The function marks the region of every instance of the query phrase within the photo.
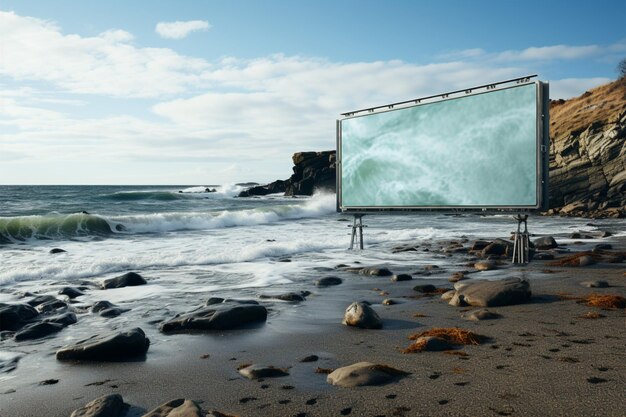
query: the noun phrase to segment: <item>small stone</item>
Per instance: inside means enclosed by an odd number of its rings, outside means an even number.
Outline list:
[[[103,289],[122,288],[122,287],[143,285],[147,284],[146,280],[140,275],[134,272],[129,272],[125,274],[114,278],[105,280],[101,285]]]
[[[386,299],[382,301],[383,306],[384,305],[389,305],[387,306],[397,304],[397,302],[392,299]]]
[[[361,268],[358,272],[362,275],[377,276],[392,276],[393,274],[389,269],[385,268],[375,268],[371,267],[373,268]]]
[[[609,283],[607,281],[599,280],[596,280],[592,281],[586,281],[579,283],[583,286],[589,288],[605,288],[609,287]]]
[[[413,287],[413,290],[417,292],[424,293],[432,293],[436,291],[437,289],[434,285],[430,284],[425,284],[423,285],[418,285]]]
[[[476,262],[473,267],[479,271],[487,271],[496,269],[497,267],[495,262],[491,260],[484,260],[486,261],[482,261]]]
[[[578,258],[578,262],[579,266],[583,267],[592,265],[596,263],[596,262],[593,257],[592,257],[588,255],[585,255]]]
[[[83,407],[74,411],[70,417],[120,417],[124,414],[126,409],[128,406],[124,403],[121,395],[117,394],[110,394],[98,398],[90,402]]]
[[[80,341],[76,344],[64,347],[57,351],[56,356],[57,360],[79,360],[102,361],[118,361],[146,355],[150,342],[141,328],[135,328],[128,331],[101,336],[96,336]]]
[[[494,319],[501,318],[501,315],[490,311],[485,309],[481,309],[479,310],[475,310],[470,312],[463,316],[466,320],[478,321]]]
[[[332,385],[336,385],[342,387],[352,387],[376,385],[382,385],[396,380],[409,374],[409,373],[384,365],[380,365],[368,362],[360,362],[352,365],[336,369],[328,375],[327,382]]]
[[[45,337],[57,332],[58,332],[65,327],[59,324],[44,322],[32,324],[24,327],[20,331],[15,334],[14,338],[16,341],[20,341],[37,339]]]
[[[342,279],[337,277],[331,276],[329,277],[325,277],[315,281],[315,285],[319,287],[333,286],[342,284]]]
[[[50,250],[49,253],[52,254],[66,253],[66,251],[60,248],[54,248]]]
[[[59,292],[60,295],[66,295],[68,298],[73,299],[80,296],[84,295],[84,293],[78,289],[73,287],[63,287]]]
[[[391,277],[391,281],[398,282],[404,281],[408,281],[413,279],[411,275],[409,274],[396,274]]]
[[[260,295],[261,300],[262,299],[273,299],[290,302],[298,302],[305,301],[305,299],[303,295],[298,293],[290,292],[291,293],[287,293],[275,295]]]
[[[533,257],[534,260],[553,260],[554,258],[554,254],[547,252],[536,252]]]
[[[300,362],[304,363],[311,362],[315,362],[319,360],[319,357],[316,355],[310,355],[301,359]]]
[[[204,414],[199,406],[195,401],[187,399],[175,399],[163,404],[147,413],[141,417],[204,417]]]
[[[376,312],[369,305],[362,302],[353,302],[346,310],[342,324],[367,329],[382,329],[382,321]]]
[[[448,278],[448,281],[454,283],[459,281],[468,279],[468,277],[466,276],[464,271],[456,271],[458,272],[454,272],[451,277]]]
[[[546,236],[537,239],[533,241],[533,243],[536,249],[541,250],[546,250],[556,248],[558,245],[554,238],[550,236]]]
[[[288,372],[284,369],[277,368],[272,366],[254,364],[243,368],[239,370],[239,373],[249,379],[267,378],[289,376]]]

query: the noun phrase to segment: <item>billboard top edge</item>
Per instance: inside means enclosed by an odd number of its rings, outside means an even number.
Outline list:
[[[423,105],[461,98],[485,93],[534,84],[539,85],[543,83],[541,80],[529,80],[538,76],[536,75],[530,76],[499,82],[439,94],[383,105],[342,113],[340,115],[339,121],[352,118],[381,113],[389,111]]]

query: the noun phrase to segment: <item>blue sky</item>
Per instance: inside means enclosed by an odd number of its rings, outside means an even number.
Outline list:
[[[0,0],[0,184],[211,184],[253,180],[268,181],[289,176],[293,151],[333,149],[335,145],[334,120],[343,112],[535,73],[551,84],[551,98],[569,98],[616,78],[616,64],[626,56],[626,0],[590,1],[295,1],[20,1]]]

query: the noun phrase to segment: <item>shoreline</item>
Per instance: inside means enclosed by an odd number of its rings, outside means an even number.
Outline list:
[[[551,261],[534,261],[525,267],[504,265],[499,269],[472,274],[470,280],[486,277],[523,276],[530,281],[533,295],[530,303],[488,308],[502,315],[501,319],[472,322],[460,317],[467,308],[452,307],[438,296],[423,297],[412,288],[423,283],[452,289],[447,279],[459,266],[458,258],[450,257],[451,268],[441,274],[400,282],[391,282],[389,277],[369,277],[337,270],[321,272],[319,276],[338,275],[345,281],[339,286],[320,288],[310,285],[280,285],[280,290],[308,290],[314,293],[301,303],[261,301],[271,310],[265,324],[246,329],[192,334],[165,335],[141,323],[152,342],[144,361],[109,363],[93,362],[77,363],[56,361],[51,345],[64,345],[63,339],[42,339],[42,343],[29,345],[30,353],[21,359],[16,370],[1,376],[10,378],[0,382],[0,414],[8,416],[65,416],[101,395],[119,393],[131,407],[126,416],[138,416],[174,398],[195,399],[202,408],[240,416],[423,415],[618,415],[626,406],[626,400],[618,394],[626,381],[624,309],[604,311],[562,298],[558,295],[583,296],[592,293],[626,295],[624,264],[599,264],[579,268],[546,266]],[[439,352],[401,353],[409,344],[408,336],[433,327],[460,327],[491,338],[488,343],[459,349],[469,356],[451,355]],[[362,361],[380,363],[411,373],[407,377],[387,385],[341,389],[327,383],[325,374],[314,373],[316,368],[336,368]],[[383,330],[367,330],[341,325],[344,310],[352,301],[368,300],[383,320]],[[289,368],[289,376],[253,382],[236,372],[239,366],[250,363]],[[584,288],[579,282],[595,279],[609,281],[609,288]],[[386,264],[395,273],[413,273],[417,267]],[[622,252],[626,246],[626,238],[608,238]],[[590,310],[606,316],[596,320],[580,318]],[[302,363],[301,358],[317,354],[319,361]],[[399,303],[385,307],[380,303],[387,297]],[[39,382],[54,379],[59,382],[43,386]]]

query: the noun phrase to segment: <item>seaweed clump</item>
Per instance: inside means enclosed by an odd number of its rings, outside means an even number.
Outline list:
[[[605,309],[615,309],[626,308],[626,298],[618,295],[604,295],[592,294],[587,296],[585,300],[587,306],[600,308]]]
[[[487,340],[487,338],[467,330],[455,327],[453,328],[435,328],[409,336],[409,339],[416,341],[407,348],[401,351],[404,353],[412,353],[427,350],[428,346],[432,346],[432,337],[440,340],[442,346],[449,345],[455,346],[472,345],[478,345]],[[448,349],[434,349],[437,350],[450,350]]]

